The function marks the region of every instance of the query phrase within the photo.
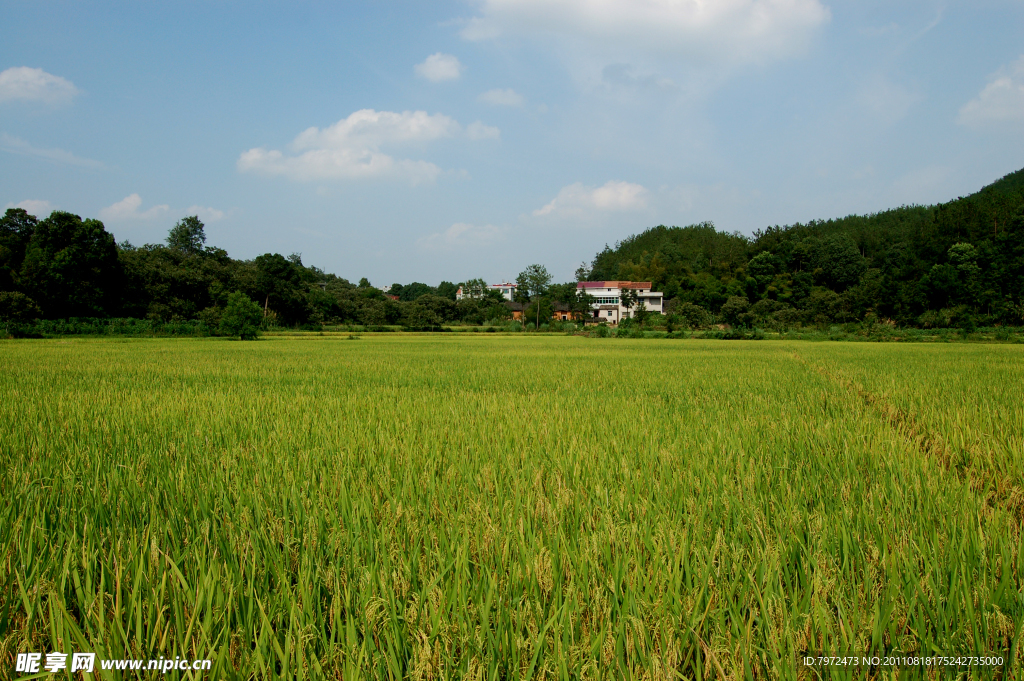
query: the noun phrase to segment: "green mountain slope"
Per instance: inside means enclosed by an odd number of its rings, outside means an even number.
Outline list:
[[[1008,175],[969,196],[933,206],[905,206],[872,214],[766,228],[750,236],[716,231],[711,223],[682,227],[653,227],[596,254],[588,278],[650,280],[670,298],[718,313],[730,298],[735,298],[727,309],[735,324],[836,323],[886,317],[904,325],[935,326],[989,324],[1022,324],[1024,316],[1024,169]]]

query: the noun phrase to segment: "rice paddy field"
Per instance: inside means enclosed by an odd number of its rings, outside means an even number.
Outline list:
[[[802,659],[820,652],[882,655],[893,651],[1002,656],[1002,667],[960,669],[961,678],[1021,678],[1024,607],[1021,522],[1024,512],[1024,345],[678,341],[532,336],[382,335],[378,337],[271,339],[250,344],[213,339],[0,341],[0,678],[12,677],[17,652],[82,650],[111,658],[209,658],[211,671],[171,673],[177,679],[769,679],[950,678],[945,671],[806,667]],[[97,672],[95,678],[127,678],[127,672]]]

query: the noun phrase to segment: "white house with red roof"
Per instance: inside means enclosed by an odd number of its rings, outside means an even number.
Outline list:
[[[664,308],[663,293],[652,291],[652,282],[612,281],[590,281],[577,283],[577,292],[586,292],[594,298],[592,309],[594,319],[605,321],[611,324],[618,324],[620,320],[634,315],[637,307],[642,303],[649,312],[663,313]],[[625,289],[635,291],[637,298],[636,304],[631,309],[627,309],[622,303],[622,293]]]

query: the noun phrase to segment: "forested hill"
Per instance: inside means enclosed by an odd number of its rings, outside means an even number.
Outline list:
[[[1024,170],[1010,175],[972,195],[934,206],[907,206],[875,214],[769,228],[752,236],[719,232],[709,223],[685,227],[655,227],[602,251],[577,275],[591,279],[652,280],[676,312],[692,326],[709,324],[714,318],[734,325],[771,327],[889,320],[902,326],[971,328],[998,324],[1018,326],[1024,321]],[[0,323],[26,323],[36,319],[131,317],[163,322],[198,320],[211,328],[217,325],[231,293],[239,290],[261,306],[267,321],[289,326],[346,323],[377,325],[401,323],[423,328],[453,321],[480,323],[512,314],[499,298],[455,301],[457,285],[444,281],[437,288],[418,283],[392,286],[387,296],[364,279],[357,284],[302,263],[298,255],[264,254],[252,260],[233,260],[223,249],[207,246],[204,225],[193,215],[173,226],[164,244],[118,244],[101,222],[57,210],[43,220],[13,207],[0,218]],[[575,295],[575,281],[548,289],[547,304]]]
[[[1021,169],[971,195],[933,206],[906,206],[873,214],[771,227],[747,237],[737,233],[717,232],[710,222],[687,227],[655,227],[604,250],[595,257],[587,275],[591,280],[614,279],[650,280],[677,304],[688,303],[720,315],[729,300],[725,316],[750,323],[781,319],[819,323],[890,319],[902,325],[952,326],[1023,323],[1024,312],[1024,173]]]
[[[301,262],[299,255],[263,254],[252,260],[233,260],[223,249],[207,246],[204,226],[197,216],[185,217],[170,230],[165,244],[149,244],[137,247],[127,242],[117,243],[101,222],[58,210],[41,220],[21,209],[11,207],[0,219],[0,325],[0,335],[12,323],[29,323],[36,319],[133,318],[168,324],[196,319],[208,328],[217,328],[231,292],[242,291],[261,307],[268,322],[287,326],[350,323],[373,325],[403,323],[416,327],[433,327],[456,319],[476,323],[507,317],[511,312],[495,298],[456,301],[457,285],[445,281],[435,288],[422,283],[393,284],[388,296],[364,279],[357,284]]]

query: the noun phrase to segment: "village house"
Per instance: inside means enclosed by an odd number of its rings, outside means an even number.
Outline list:
[[[492,284],[489,289],[498,291],[506,300],[513,301],[518,284],[505,282],[506,283]],[[464,290],[464,287],[460,286],[456,294],[456,300],[462,300],[465,298],[478,298],[483,297],[484,291],[474,291]]]
[[[596,321],[603,321],[616,326],[621,320],[634,316],[638,306],[642,303],[649,312],[663,313],[663,293],[652,291],[652,282],[612,281],[590,281],[577,283],[578,292],[586,292],[594,298],[592,306],[592,318]],[[630,309],[623,305],[622,294],[626,289],[636,293],[636,302]]]
[[[569,321],[577,318],[578,313],[574,314],[567,305],[560,302],[554,302],[551,320],[560,321]],[[511,312],[513,321],[523,321],[525,307],[522,303],[514,302],[507,302],[506,305]],[[542,324],[547,320],[542,319]]]

